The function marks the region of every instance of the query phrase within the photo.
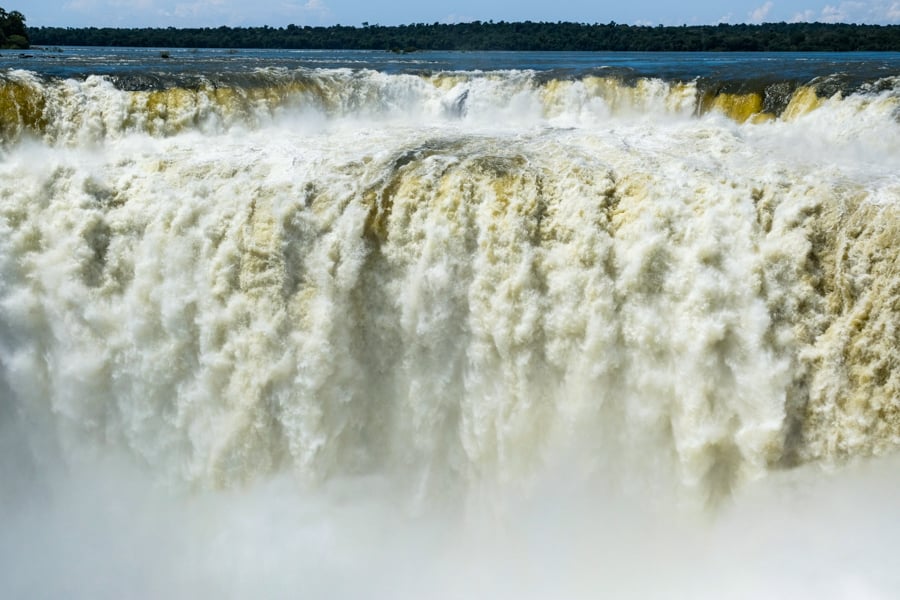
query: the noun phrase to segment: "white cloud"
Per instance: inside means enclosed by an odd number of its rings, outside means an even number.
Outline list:
[[[440,22],[444,24],[452,24],[469,23],[477,20],[475,17],[463,15],[451,14],[444,17]]]
[[[120,7],[133,10],[138,9],[145,10],[152,9],[154,4],[154,0],[108,0],[107,4],[112,7]]]
[[[73,0],[63,5],[63,10],[80,11],[85,11],[93,9],[97,6],[97,0]]]
[[[200,26],[269,24],[278,26],[289,22],[330,24],[337,16],[346,17],[340,5],[332,0],[260,0],[250,3],[233,0],[62,0],[55,4],[50,0],[27,0],[26,4],[54,6],[46,9],[43,17],[37,9],[26,11],[35,13],[33,24],[66,24],[76,26],[94,25],[103,26]],[[791,22],[834,22],[900,24],[900,0],[807,0],[789,11],[786,6],[788,2],[776,0],[755,0],[755,3],[742,10],[723,14],[715,23],[732,23],[745,19],[749,22],[757,23],[790,17]],[[644,15],[630,22],[637,24],[654,26],[658,23],[707,23],[716,18],[713,12],[697,19],[665,18],[652,22]],[[438,20],[447,23],[468,22],[480,17],[464,10]],[[726,3],[716,10],[733,10]],[[424,22],[434,18],[424,18]]]
[[[806,22],[811,22],[816,20],[817,15],[816,11],[811,9],[807,9],[802,12],[797,13],[791,18],[791,22],[795,23]]]
[[[223,13],[223,8],[227,8],[224,4],[223,0],[199,0],[189,3],[182,3],[176,4],[170,14],[174,14],[177,18],[186,18],[207,16],[219,14]]]
[[[895,2],[889,7],[888,7],[885,15],[888,21],[896,23],[900,23],[900,2]]]
[[[772,9],[775,4],[771,1],[767,1],[763,5],[758,7],[749,13],[748,14],[750,21],[758,23],[763,21]]]
[[[330,15],[331,11],[322,0],[308,0],[303,6],[304,11],[315,14],[316,16],[323,17]]]
[[[846,20],[845,13],[840,8],[830,5],[826,5],[822,10],[820,16],[820,21],[828,23],[842,22],[842,21]]]
[[[830,23],[864,23],[895,24],[900,23],[900,2],[894,0],[889,3],[883,0],[878,0],[871,2],[864,2],[856,0],[849,0],[835,4],[827,4],[817,12],[811,9],[795,14],[792,20],[797,21],[818,21]]]
[[[299,19],[303,22],[309,22],[311,18],[315,21],[324,20],[332,14],[330,9],[323,0],[306,0],[306,2],[292,1],[281,2],[277,7],[273,9],[273,14],[278,18]]]

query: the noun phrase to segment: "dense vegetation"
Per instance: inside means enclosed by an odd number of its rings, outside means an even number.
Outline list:
[[[17,11],[8,12],[0,6],[0,48],[28,49],[29,45],[28,33],[25,24],[25,18],[23,14]]]
[[[319,27],[290,25],[286,27],[208,28],[140,28],[136,29],[39,27],[30,29],[32,43],[44,45],[73,45],[96,46],[265,48],[313,49],[544,50],[651,51],[900,51],[900,26],[805,23],[773,23],[758,25],[732,25],[664,27],[632,26],[613,23],[603,24],[517,22],[475,22],[457,24],[423,23],[399,26],[381,26],[364,23],[362,27],[341,26]]]

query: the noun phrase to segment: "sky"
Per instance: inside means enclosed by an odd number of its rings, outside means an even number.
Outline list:
[[[17,10],[23,13],[29,26],[168,27],[206,27],[229,26],[342,25],[360,26],[364,23],[386,25],[413,23],[453,23],[477,20],[488,21],[568,21],[588,23],[621,23],[647,25],[663,25],[810,21],[889,24],[900,24],[900,0],[716,0],[636,0],[611,2],[607,0],[563,0],[555,2],[544,0],[454,0],[450,3],[416,0],[396,0],[389,2],[374,0],[4,0],[3,5],[8,11]]]

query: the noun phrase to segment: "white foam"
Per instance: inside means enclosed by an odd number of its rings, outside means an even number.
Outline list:
[[[358,110],[375,79],[388,88],[399,80],[365,73],[361,90],[345,89],[346,120],[314,108],[315,122],[280,113],[238,127],[191,127],[164,137],[115,124],[96,95],[121,95],[101,81],[83,83],[85,119],[66,142],[32,141],[8,148],[0,167],[0,390],[7,422],[0,435],[14,460],[0,463],[22,492],[1,496],[16,533],[0,545],[13,595],[207,595],[416,596],[657,596],[720,597],[738,583],[744,597],[883,597],[895,587],[893,537],[878,535],[879,523],[892,528],[890,494],[877,494],[890,466],[823,475],[819,468],[896,449],[894,378],[880,367],[895,360],[892,245],[898,197],[896,130],[888,99],[835,101],[791,122],[740,125],[716,115],[691,119],[678,104],[670,118],[608,117],[615,110],[573,83],[551,111],[527,78],[472,81],[465,115],[448,116],[445,108],[461,91],[410,77],[372,115]],[[824,127],[826,118],[860,119],[851,136]],[[433,94],[406,123],[400,116],[426,84]],[[515,89],[489,101],[479,86]],[[48,500],[30,510],[16,506],[42,492]],[[803,462],[812,465],[794,475],[781,470]],[[879,153],[856,152],[871,141]]]

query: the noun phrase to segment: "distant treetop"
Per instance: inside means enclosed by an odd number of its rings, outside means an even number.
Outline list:
[[[805,23],[726,24],[703,26],[632,26],[611,22],[607,24],[475,21],[455,24],[425,23],[391,26],[363,23],[362,27],[342,26],[317,27],[290,25],[285,27],[149,28],[77,28],[43,27],[30,29],[32,43],[40,45],[113,46],[190,48],[353,49],[409,51],[416,50],[463,50],[676,51],[900,51],[900,25],[872,25]]]
[[[29,41],[25,23],[25,17],[20,11],[15,11],[7,12],[4,8],[0,7],[0,48],[27,49],[29,46]]]

